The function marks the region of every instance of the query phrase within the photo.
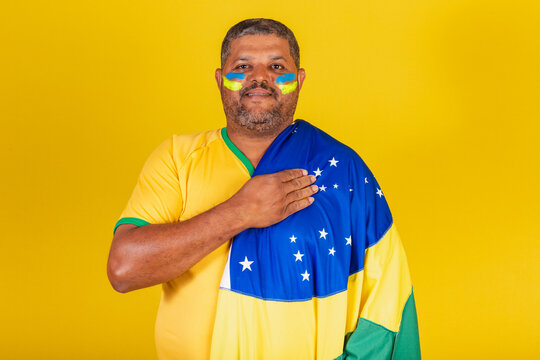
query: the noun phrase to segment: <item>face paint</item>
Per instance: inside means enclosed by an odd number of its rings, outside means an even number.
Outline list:
[[[296,90],[298,84],[296,80],[295,82],[289,84],[283,85],[278,85],[278,87],[282,92],[283,94],[287,94],[292,92],[295,90]]]
[[[238,73],[230,72],[226,74],[226,78],[230,80],[237,79],[243,79],[245,78],[245,74],[243,73]]]
[[[238,73],[230,72],[223,76],[223,85],[227,88],[233,91],[238,91],[243,88],[242,87],[242,83],[236,81],[232,81],[230,80],[236,79],[240,79],[240,80],[245,78],[245,74],[243,73]]]
[[[283,84],[286,82],[291,81],[295,79],[295,74],[293,73],[287,73],[283,75],[277,77],[275,82],[278,84]]]
[[[278,87],[282,92],[283,94],[287,94],[296,90],[298,84],[297,80],[291,83],[287,84],[284,83],[291,81],[295,79],[295,74],[293,73],[287,73],[285,74],[277,77],[275,81]]]

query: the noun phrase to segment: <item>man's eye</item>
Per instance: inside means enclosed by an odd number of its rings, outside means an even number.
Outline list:
[[[239,65],[235,68],[241,69],[245,69],[249,66],[245,64],[241,64]]]
[[[283,66],[278,64],[274,64],[273,63],[272,68],[278,70],[283,69]]]

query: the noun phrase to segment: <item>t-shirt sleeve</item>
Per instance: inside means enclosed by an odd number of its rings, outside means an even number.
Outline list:
[[[173,144],[173,136],[158,146],[153,152],[147,160],[139,176],[137,183],[129,200],[114,228],[114,232],[120,224],[130,224],[141,226],[152,224],[170,223],[178,221],[183,207],[183,203],[178,174],[177,164],[175,162]]]

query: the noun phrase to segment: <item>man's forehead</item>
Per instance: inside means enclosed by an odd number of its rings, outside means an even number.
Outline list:
[[[232,41],[230,47],[231,55],[234,61],[240,58],[251,59],[260,55],[276,60],[290,58],[290,53],[288,40],[274,35],[246,35]]]
[[[257,57],[254,56],[242,54],[238,54],[238,56],[234,58],[232,58],[232,61],[248,61],[253,60]],[[286,61],[288,59],[281,55],[265,54],[261,54],[262,56],[266,55],[265,57],[269,60],[275,61],[282,60]]]

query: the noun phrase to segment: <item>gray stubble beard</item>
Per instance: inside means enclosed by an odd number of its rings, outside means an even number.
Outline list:
[[[273,135],[275,136],[277,131],[282,131],[292,120],[296,107],[297,99],[295,99],[294,104],[285,114],[282,114],[283,104],[280,103],[268,111],[249,111],[242,105],[224,106],[224,108],[227,119],[231,120],[254,135],[263,137]]]

